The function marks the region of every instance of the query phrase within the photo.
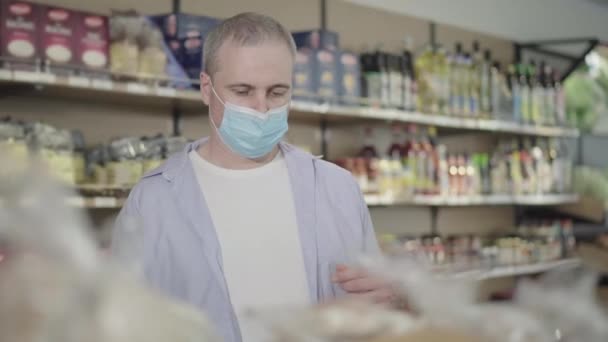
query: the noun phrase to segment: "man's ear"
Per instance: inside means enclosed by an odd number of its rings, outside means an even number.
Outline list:
[[[210,102],[210,100],[212,89],[211,91],[212,84],[210,76],[204,72],[201,72],[199,77],[200,81],[200,90],[203,102],[208,106]]]

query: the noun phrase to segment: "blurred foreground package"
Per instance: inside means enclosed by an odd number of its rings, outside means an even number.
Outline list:
[[[64,200],[70,194],[50,181],[42,166],[34,161],[26,162],[21,158],[16,160],[4,148],[0,154],[0,342],[21,342],[47,341],[52,342],[118,342],[181,341],[185,342],[218,341],[206,319],[196,311],[169,300],[139,284],[135,276],[104,259],[89,234],[90,228],[82,213],[67,206]],[[120,260],[126,262],[136,263],[136,260]],[[140,229],[135,224],[133,230]]]
[[[65,200],[70,194],[50,181],[41,164],[31,160],[9,158],[6,150],[0,153],[0,341],[44,342],[191,342],[219,341],[208,322],[200,313],[163,297],[139,284],[136,279],[138,239],[142,227],[132,221],[133,240],[120,242],[132,244],[133,255],[122,255],[112,263],[101,256],[89,234],[91,228],[82,213],[66,205]],[[265,337],[253,342],[280,341],[333,342],[342,341],[397,342],[419,341],[424,342],[454,341],[481,342],[529,342],[576,341],[593,342],[608,341],[608,318],[593,296],[597,279],[593,272],[579,269],[559,270],[536,281],[521,282],[513,302],[501,304],[479,303],[475,300],[476,281],[471,278],[432,273],[428,267],[413,258],[400,256],[360,260],[357,266],[391,282],[397,293],[408,301],[409,312],[374,305],[347,297],[307,308],[252,308],[252,319],[266,331]],[[124,267],[118,270],[117,262]]]

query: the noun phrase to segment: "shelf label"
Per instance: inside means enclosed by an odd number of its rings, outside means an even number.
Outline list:
[[[156,95],[166,97],[175,97],[176,95],[176,89],[167,87],[157,87],[155,90]]]
[[[92,88],[93,88],[101,90],[112,90],[113,88],[113,82],[110,80],[97,79],[93,79],[91,83]]]
[[[96,197],[93,199],[93,203],[94,207],[99,208],[112,208],[117,207],[118,202],[116,198],[108,197]]]
[[[143,84],[130,82],[131,83],[127,83],[127,92],[138,94],[148,94],[149,92],[149,87]]]
[[[35,72],[25,71],[14,71],[14,79],[18,81],[29,82],[37,82],[40,80],[39,73]]]
[[[40,73],[39,76],[39,82],[47,83],[50,84],[55,83],[57,78],[55,75],[48,73]]]
[[[90,86],[90,82],[88,78],[80,76],[69,76],[68,79],[68,85],[75,87],[88,87]]]
[[[66,201],[67,205],[80,208],[84,208],[86,206],[85,199],[81,197],[69,197]]]
[[[12,72],[11,70],[4,69],[0,69],[0,80],[12,80],[13,77]]]

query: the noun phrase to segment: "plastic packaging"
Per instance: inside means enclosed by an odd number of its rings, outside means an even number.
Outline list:
[[[0,154],[0,200],[0,341],[101,342],[210,342],[219,341],[206,319],[197,311],[171,301],[140,285],[132,274],[119,269],[101,257],[89,233],[91,229],[81,213],[66,205],[62,199],[71,194],[52,183],[36,162],[26,171],[14,167],[12,161],[4,154]],[[136,224],[132,228],[133,238],[122,242],[131,245],[133,253],[121,256],[121,263],[136,265],[141,254],[137,246],[141,241],[140,230]]]

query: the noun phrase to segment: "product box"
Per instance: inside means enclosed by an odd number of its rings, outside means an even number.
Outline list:
[[[361,88],[360,84],[361,74],[361,67],[359,61],[359,56],[356,54],[351,52],[341,51],[339,54],[338,68],[339,67],[340,90],[339,94],[342,99],[342,103],[355,105],[358,104],[358,99],[361,95]]]
[[[303,50],[301,49],[297,51],[295,60],[293,76],[293,91],[295,99],[304,100],[310,100],[316,92],[313,81],[314,63],[314,56],[312,50]]]
[[[66,72],[70,70],[61,67],[70,66],[74,63],[76,53],[75,34],[76,24],[76,13],[70,10],[58,7],[44,6],[41,11],[39,43],[39,47],[44,63],[48,67],[54,72]]]
[[[220,19],[208,17],[178,13],[176,14],[162,15],[150,17],[162,30],[167,45],[190,79],[198,79],[204,64],[203,59],[203,46],[204,40],[210,30],[220,23]]]
[[[338,65],[338,54],[334,51],[324,49],[312,50],[313,58],[313,88],[316,94],[321,97],[323,102],[334,102],[339,95],[340,89],[340,81]]]
[[[0,3],[0,58],[2,58],[2,63],[7,63],[12,67],[18,67],[35,68],[34,63],[40,56],[37,43],[41,10],[41,6],[23,1],[11,0],[2,0]]]
[[[87,73],[105,72],[109,65],[109,46],[110,42],[109,33],[109,20],[107,16],[100,15],[83,12],[78,12],[75,21],[75,48],[76,54],[75,63]]]
[[[337,51],[339,48],[339,35],[335,32],[325,30],[321,30],[317,30],[298,32],[293,32],[292,35],[294,39],[296,45],[298,49],[302,48],[315,49],[326,49],[332,51]]]

